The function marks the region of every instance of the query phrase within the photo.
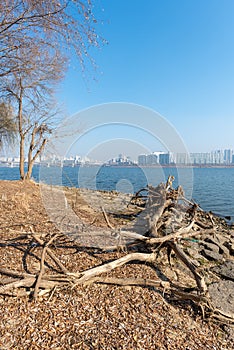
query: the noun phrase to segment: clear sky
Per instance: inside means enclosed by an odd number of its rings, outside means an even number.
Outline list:
[[[127,102],[142,105],[158,112],[176,129],[190,152],[205,152],[215,149],[234,148],[234,0],[93,0],[98,21],[97,31],[110,43],[99,50],[92,50],[92,54],[99,67],[96,73],[87,70],[88,79],[83,79],[78,73],[71,68],[60,88],[58,95],[70,115],[97,104],[113,102]],[[96,80],[90,79],[94,73]],[[94,133],[91,138],[96,138]],[[98,134],[102,133],[99,128]],[[103,142],[107,141],[104,136]]]

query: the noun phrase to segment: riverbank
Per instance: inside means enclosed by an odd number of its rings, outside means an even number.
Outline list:
[[[122,287],[118,286],[89,284],[91,285],[67,286],[55,288],[51,293],[39,296],[38,301],[30,301],[29,295],[17,296],[1,295],[0,345],[0,349],[106,349],[193,349],[230,349],[233,344],[229,334],[224,332],[214,323],[203,321],[201,312],[190,302],[178,300],[174,302],[164,299],[155,287],[147,288],[135,286]],[[51,220],[47,213],[41,199],[40,185],[32,182],[6,181],[0,181],[0,239],[1,243],[0,248],[1,267],[28,273],[38,273],[40,266],[40,247],[33,243],[29,244],[25,235],[35,232],[42,238],[53,233],[59,233],[58,229]],[[119,210],[119,215],[131,196],[114,192],[101,192],[81,190],[73,188],[64,188],[65,193],[68,203],[86,224],[102,227],[126,225],[134,214],[133,210],[129,209],[128,216],[120,215],[116,216],[108,213],[108,223],[103,213],[94,203],[100,203],[100,195],[102,200],[102,204],[107,206],[112,210]],[[94,266],[99,266],[105,261],[109,261],[124,255],[122,251],[101,253],[97,250],[85,247],[63,235],[58,237],[52,248],[66,269],[70,271],[81,271]],[[146,265],[132,264],[117,268],[113,275],[117,277],[134,277],[151,279],[155,278],[155,271]],[[49,258],[46,262],[46,269],[51,268],[52,262]],[[1,276],[0,284],[5,279],[11,277]],[[2,243],[8,241],[8,246]]]
[[[170,174],[175,177],[174,186],[182,185],[185,191],[186,196],[194,199],[205,210],[220,214],[224,216],[229,216],[234,223],[234,185],[234,168],[196,168],[192,169],[188,168],[181,169],[169,168],[130,168],[92,167],[74,168],[70,167],[62,168],[45,168],[35,167],[33,170],[33,177],[37,183],[42,181],[48,184],[57,184],[69,187],[86,188],[111,191],[116,190],[120,192],[133,193],[149,184],[156,186],[161,182],[165,182]],[[19,179],[19,168],[0,168],[0,179],[7,180],[15,180]]]

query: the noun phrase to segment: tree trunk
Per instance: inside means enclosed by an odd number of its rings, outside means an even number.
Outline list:
[[[25,174],[25,179],[28,180],[31,178],[33,166],[33,162],[31,161],[28,165],[28,169],[26,175]]]
[[[33,156],[32,152],[34,145],[34,138],[35,134],[33,131],[32,136],[32,138],[30,146],[28,153],[28,165],[27,172],[25,175],[25,179],[28,180],[31,178],[33,167],[34,164],[36,159],[37,159],[42,152],[46,144],[47,140],[48,139],[43,139],[42,143],[41,144],[37,150],[34,156]],[[32,146],[33,144],[33,148]]]
[[[23,88],[20,79],[20,94],[18,98],[18,125],[20,140],[20,176],[21,180],[24,180],[25,176],[24,167],[24,152],[25,140],[25,136],[23,130]]]
[[[24,136],[22,135],[20,135],[20,176],[21,180],[24,180],[25,179],[24,164]]]
[[[35,144],[35,137],[37,125],[34,125],[34,127],[31,136],[31,140],[28,152],[28,163],[27,172],[25,176],[25,179],[29,180],[31,177],[33,165],[33,151]]]

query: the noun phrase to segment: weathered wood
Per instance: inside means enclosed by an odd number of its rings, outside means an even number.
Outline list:
[[[132,253],[127,255],[108,263],[98,266],[82,272],[74,273],[68,273],[68,276],[74,277],[75,279],[75,283],[78,284],[83,283],[87,281],[92,278],[104,273],[110,272],[112,270],[122,266],[127,263],[134,261],[138,261],[151,263],[155,261],[156,257],[155,253],[146,254],[148,253]]]
[[[48,247],[57,236],[57,234],[53,236],[52,236],[48,242],[46,243],[45,244],[43,248],[42,253],[40,265],[40,272],[37,278],[36,284],[34,290],[33,297],[36,301],[37,298],[40,285],[42,277],[44,273],[44,269],[45,255],[48,248]]]
[[[196,266],[191,262],[182,250],[176,243],[172,242],[168,242],[169,245],[173,250],[177,256],[189,269],[193,274],[195,278],[196,282],[200,292],[203,294],[207,292],[207,287],[206,285],[203,277],[199,275],[199,274],[196,270]]]
[[[28,277],[23,279],[22,279],[18,281],[15,281],[11,283],[5,284],[7,285],[0,286],[0,294],[5,294],[5,292],[16,289],[16,288],[23,287],[32,287],[35,282],[35,277]]]
[[[40,265],[40,272],[37,278],[36,283],[34,290],[33,297],[36,301],[38,293],[38,292],[41,280],[44,273],[44,267],[45,255],[47,247],[45,246],[42,251],[42,253]]]
[[[88,281],[89,282],[94,283],[109,284],[125,286],[142,286],[159,287],[168,288],[170,287],[170,283],[166,281],[138,278],[125,278],[105,277],[94,277],[94,278]]]

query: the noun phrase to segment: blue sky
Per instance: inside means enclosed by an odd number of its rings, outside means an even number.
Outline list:
[[[92,49],[91,53],[99,67],[96,73],[89,66],[86,71],[87,79],[83,79],[78,70],[70,69],[67,74],[66,78],[60,87],[58,95],[70,115],[97,104],[116,102],[127,102],[142,105],[158,112],[171,124],[175,127],[190,152],[208,151],[219,148],[234,148],[234,0],[134,0],[93,0],[95,12],[99,21],[97,31],[110,43],[99,50]],[[103,143],[106,139],[105,134],[106,130],[103,130]],[[101,133],[100,127],[96,135]],[[97,80],[92,79],[93,74]],[[111,130],[108,136],[112,136]],[[94,132],[91,138],[95,138]]]

